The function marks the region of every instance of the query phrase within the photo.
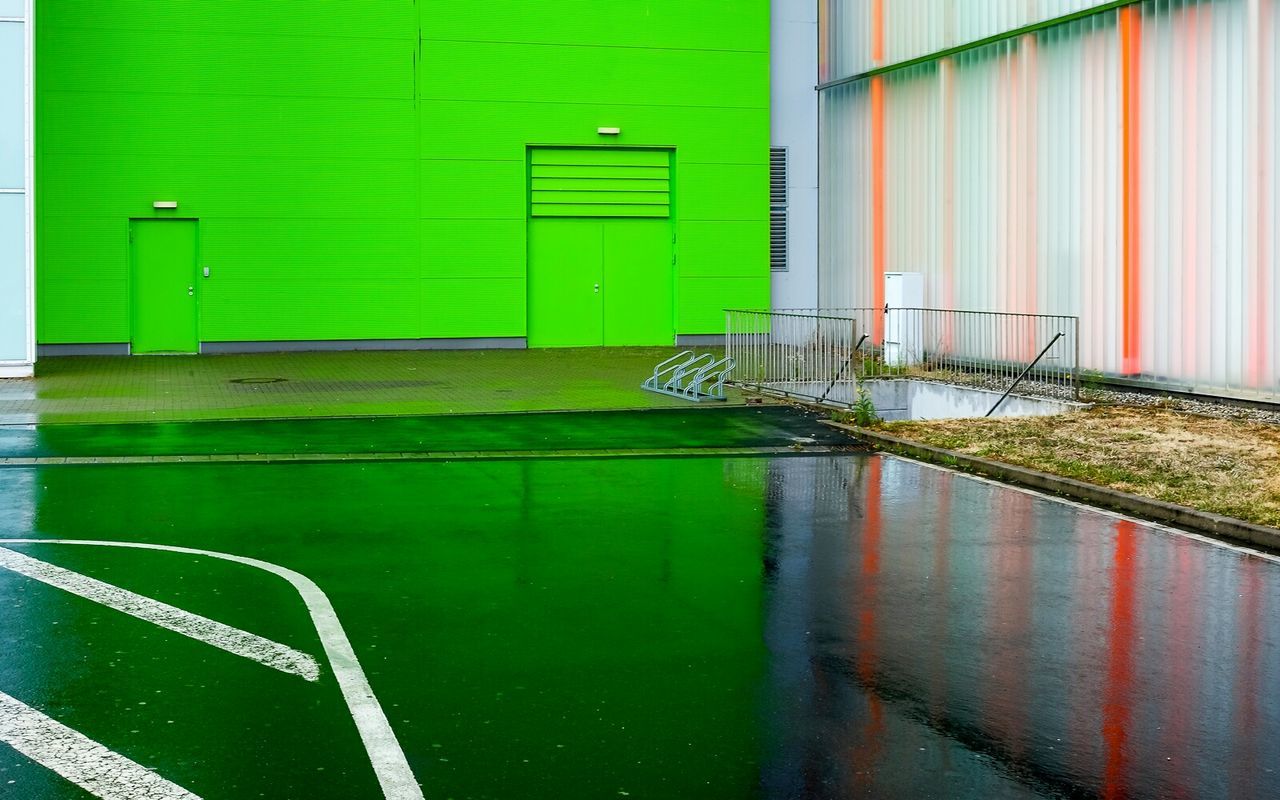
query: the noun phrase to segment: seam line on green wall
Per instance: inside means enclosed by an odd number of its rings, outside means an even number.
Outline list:
[[[457,44],[479,44],[577,48],[586,49],[620,49],[675,52],[737,53],[744,54],[767,55],[769,51],[765,49],[703,48],[689,47],[655,47],[644,45],[638,45],[559,42],[542,42],[519,40],[450,39],[452,38],[426,37],[423,41]]]
[[[509,104],[556,105],[577,106],[632,108],[649,108],[666,109],[670,108],[693,109],[768,111],[770,107],[766,105],[757,106],[700,104],[658,103],[631,103],[611,101],[583,101],[492,98],[457,97],[445,97],[423,96],[420,100],[433,102],[469,103],[492,104],[498,103]]]
[[[365,40],[384,41],[409,41],[410,37],[403,35],[337,34],[320,32],[290,33],[273,31],[235,30],[235,35],[266,39],[280,38],[285,39],[331,39],[361,41]],[[60,31],[96,32],[109,31],[149,34],[163,33],[188,35],[203,32],[189,28],[158,27],[149,28],[104,24],[91,25],[42,23],[42,30],[53,32]],[[218,34],[225,32],[217,29]]]
[[[932,62],[968,51],[1016,38],[1032,33],[1106,13],[1127,6],[1143,2],[1146,0],[1112,0],[1104,4],[1028,25],[948,48],[820,84],[815,87],[818,92]]]

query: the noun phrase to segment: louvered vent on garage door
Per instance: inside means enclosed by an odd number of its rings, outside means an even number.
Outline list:
[[[670,151],[664,150],[610,149],[605,148],[539,148],[531,150],[531,217],[668,217],[670,213]]]

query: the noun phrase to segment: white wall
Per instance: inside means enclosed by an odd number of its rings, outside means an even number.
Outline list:
[[[0,377],[20,377],[32,374],[34,355],[33,305],[34,301],[31,213],[32,150],[30,0],[0,0]]]
[[[818,72],[818,34],[817,3],[813,0],[774,0],[771,5],[771,145],[788,148],[788,271],[773,273],[771,304],[773,308],[815,308],[817,303],[817,194],[818,172],[817,133],[817,95],[815,88]]]

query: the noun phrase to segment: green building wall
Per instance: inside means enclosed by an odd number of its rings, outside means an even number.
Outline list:
[[[199,219],[199,263],[211,271],[198,285],[202,342],[513,337],[526,335],[527,146],[534,145],[668,146],[673,148],[677,334],[723,333],[723,308],[768,304],[768,0],[371,0],[325,3],[308,0],[41,0],[37,5],[37,325],[40,344],[129,342],[129,219],[169,216]],[[178,200],[176,212],[152,209],[157,200]],[[600,136],[600,126],[621,127],[620,137]]]

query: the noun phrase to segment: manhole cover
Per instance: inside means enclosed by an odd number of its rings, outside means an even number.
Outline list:
[[[278,377],[272,378],[244,378],[230,379],[229,383],[238,384],[270,384],[287,382],[287,379]]]

